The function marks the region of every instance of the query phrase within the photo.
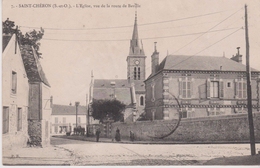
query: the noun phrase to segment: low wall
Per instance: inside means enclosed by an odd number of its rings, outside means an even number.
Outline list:
[[[218,142],[223,141],[242,142],[249,141],[249,128],[248,123],[247,114],[236,114],[238,115],[219,116],[215,116],[199,118],[188,118],[182,119],[179,126],[175,132],[169,136],[163,139],[169,141],[195,142]],[[170,131],[175,126],[177,122],[173,120],[159,120],[155,121],[138,121],[134,123],[112,123],[112,137],[115,137],[117,127],[120,130],[121,138],[130,140],[130,131],[133,131],[135,135],[135,140],[152,140],[151,136],[158,136],[166,133]],[[258,143],[260,140],[260,113],[258,112],[253,114],[254,121],[255,135],[255,139]]]

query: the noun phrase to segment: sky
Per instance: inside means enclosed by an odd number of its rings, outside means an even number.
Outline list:
[[[54,99],[54,103],[66,105],[70,103],[75,104],[75,101],[79,101],[81,105],[86,105],[86,94],[88,94],[91,77],[91,71],[93,70],[94,78],[99,79],[126,79],[127,74],[126,59],[129,53],[130,41],[132,35],[135,16],[135,10],[137,10],[137,18],[139,39],[142,39],[143,46],[146,57],[146,77],[148,77],[151,71],[150,67],[151,57],[154,50],[154,42],[157,42],[157,49],[160,54],[160,61],[164,59],[167,54],[180,55],[223,56],[230,58],[237,53],[237,47],[240,47],[240,52],[243,56],[243,64],[245,64],[245,31],[242,27],[245,25],[244,8],[246,2],[248,6],[249,38],[250,48],[250,66],[260,71],[260,0],[254,0],[163,0],[159,1],[153,0],[90,0],[86,1],[80,0],[3,0],[2,5],[2,20],[4,21],[8,18],[13,21],[19,26],[22,32],[26,32],[34,29],[39,30],[40,26],[44,29],[45,33],[41,42],[40,51],[43,57],[40,61],[51,87],[51,93]],[[62,5],[63,7],[56,8],[55,5],[58,6]],[[133,6],[137,3],[137,9]],[[40,8],[40,3],[44,6]],[[93,5],[99,5],[99,8]]]

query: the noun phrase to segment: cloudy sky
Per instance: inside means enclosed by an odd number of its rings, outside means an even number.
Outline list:
[[[45,31],[45,35],[41,41],[41,51],[43,55],[41,62],[47,77],[51,85],[51,90],[55,104],[63,104],[67,105],[71,102],[80,101],[81,105],[86,105],[86,94],[88,94],[91,72],[93,70],[95,79],[125,79],[127,74],[126,69],[126,58],[129,52],[130,40],[132,35],[135,13],[135,9],[132,5],[137,4],[139,38],[142,39],[144,50],[147,57],[146,62],[146,76],[150,75],[150,57],[153,51],[154,43],[156,41],[161,61],[167,54],[184,55],[223,56],[230,58],[237,52],[236,48],[241,47],[240,51],[243,55],[243,62],[245,65],[245,41],[244,24],[244,6],[246,2],[248,6],[250,47],[251,66],[256,69],[260,70],[260,0],[254,0],[205,0],[166,0],[156,1],[144,0],[140,1],[136,0],[90,0],[86,1],[80,0],[33,0],[3,0],[2,5],[2,20],[11,19],[24,32],[42,27]],[[71,6],[73,8],[53,8],[54,4],[59,5]],[[51,4],[50,8],[46,5],[46,7],[39,8],[40,4],[47,4]],[[85,4],[85,8],[77,7],[81,5]],[[93,7],[100,4],[99,8]]]

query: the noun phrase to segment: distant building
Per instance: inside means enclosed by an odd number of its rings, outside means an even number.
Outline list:
[[[67,132],[72,132],[76,126],[76,106],[65,105],[61,105],[53,104],[51,118],[51,134],[64,134]],[[86,129],[86,118],[87,110],[86,106],[78,106],[77,121],[78,124],[77,125],[82,127]]]
[[[246,76],[246,66],[242,64],[242,57],[239,53],[230,59],[223,57],[199,56],[192,56],[170,55],[166,56],[164,60],[159,64],[159,54],[155,45],[155,50],[151,57],[152,67],[151,75],[145,80],[146,100],[146,105],[145,109],[147,119],[154,120],[169,120],[178,118],[179,111],[181,114],[182,118],[204,117],[209,116],[226,115],[242,113],[247,113],[247,108],[245,108],[247,103]],[[252,88],[252,96],[253,110],[254,112],[259,111],[260,97],[260,71],[251,68],[252,78],[251,82]],[[176,99],[179,101],[180,109],[178,105]]]
[[[129,122],[136,121],[144,111],[145,103],[145,88],[144,84],[146,67],[145,62],[146,57],[143,48],[142,43],[141,45],[138,37],[137,16],[136,14],[132,38],[130,41],[130,50],[126,60],[127,62],[127,79],[94,79],[92,74],[92,81],[90,85],[90,89],[89,100],[96,99],[116,99],[126,104],[126,108],[124,116],[125,122]]]
[[[2,71],[2,107],[2,145],[3,149],[14,149],[18,147],[24,147],[27,145],[28,135],[28,123],[27,118],[29,103],[28,104],[29,96],[29,85],[21,54],[19,45],[16,45],[16,39],[15,35],[5,34],[3,36]]]

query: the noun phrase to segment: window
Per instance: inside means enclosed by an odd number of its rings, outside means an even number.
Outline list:
[[[63,117],[63,123],[66,123],[66,117]]]
[[[195,117],[195,113],[193,109],[191,108],[182,108],[181,111],[181,118],[190,118]]]
[[[134,80],[136,80],[137,74],[136,75],[137,71],[136,73],[137,70],[135,66],[134,69]]]
[[[3,134],[4,134],[8,132],[9,132],[9,108],[7,107],[3,107]]]
[[[181,98],[191,98],[192,92],[192,83],[191,79],[186,77],[187,78],[180,78],[180,92]]]
[[[140,80],[140,67],[138,67],[138,80]]]
[[[18,108],[17,114],[18,112],[17,117],[17,131],[23,130],[22,129],[22,108]]]
[[[140,96],[140,106],[143,106],[144,104],[144,96]]]
[[[208,111],[208,116],[224,115],[225,115],[225,111],[224,113],[223,109],[215,107],[211,107],[213,108],[209,108]]]
[[[213,98],[218,98],[219,96],[219,82],[217,81],[211,81],[210,84],[210,96]]]
[[[11,87],[12,94],[16,94],[17,90],[17,73],[13,71],[12,72],[12,89]]]
[[[229,81],[227,84],[228,89],[229,88],[231,87],[231,83]]]
[[[58,117],[55,117],[55,123],[58,123]]]
[[[245,81],[242,81],[238,82],[238,91],[237,89],[238,94],[238,98],[247,98],[247,89],[246,82]]]
[[[78,117],[78,123],[81,123],[81,119],[82,118]]]

